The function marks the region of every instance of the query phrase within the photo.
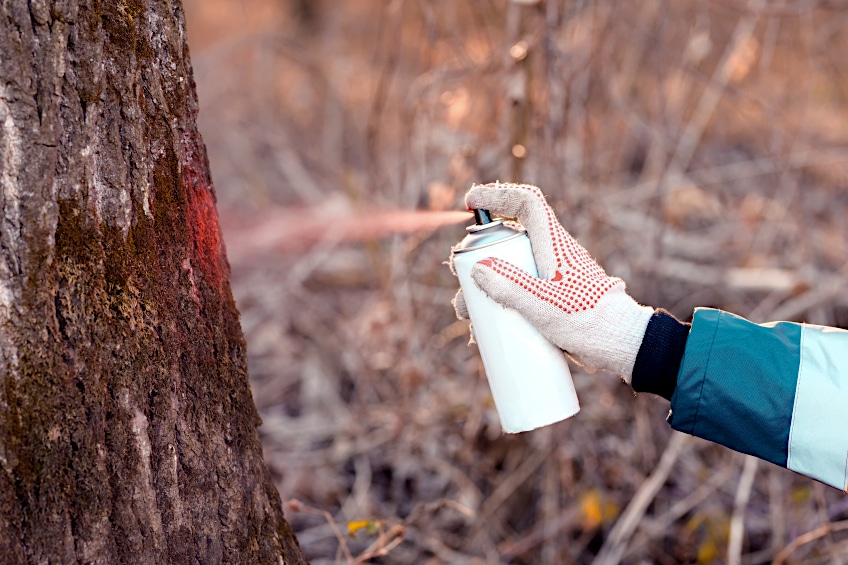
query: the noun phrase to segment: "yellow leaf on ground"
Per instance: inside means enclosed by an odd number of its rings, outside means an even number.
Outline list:
[[[367,535],[376,535],[385,524],[385,520],[359,520],[357,521],[351,521],[347,522],[348,535],[354,538],[357,532],[364,529]]]
[[[601,525],[607,524],[613,521],[618,515],[619,509],[616,503],[610,500],[605,499],[601,492],[596,489],[591,489],[580,498],[580,508],[582,519],[582,525],[585,530],[593,529]]]
[[[356,532],[360,530],[365,528],[369,528],[371,521],[365,520],[361,520],[357,521],[351,521],[347,522],[348,535],[351,537],[355,537]]]

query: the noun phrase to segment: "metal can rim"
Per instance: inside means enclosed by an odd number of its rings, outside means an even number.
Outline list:
[[[466,227],[466,231],[470,233],[474,233],[486,229],[499,226],[504,224],[504,220],[501,218],[497,218],[484,225],[473,224]]]
[[[494,241],[477,245],[471,247],[459,249],[452,249],[452,254],[459,254],[468,252],[499,244],[519,237],[528,235],[526,231],[520,231],[508,237]]]

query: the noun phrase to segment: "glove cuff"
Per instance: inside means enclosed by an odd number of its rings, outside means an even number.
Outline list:
[[[623,284],[603,297],[597,307],[604,309],[604,343],[599,345],[602,362],[597,366],[619,375],[626,383],[630,383],[635,362],[647,327],[653,313],[653,308],[640,305],[626,293]]]

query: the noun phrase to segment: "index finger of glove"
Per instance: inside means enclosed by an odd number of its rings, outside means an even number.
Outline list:
[[[466,195],[465,201],[468,207],[474,209],[486,209],[498,215],[517,218],[526,227],[526,220],[532,220],[539,212],[543,212],[549,207],[540,189],[531,185],[508,183],[490,183],[482,185],[474,185]]]
[[[492,183],[484,185],[474,185],[466,195],[466,205],[473,209],[486,209],[495,214],[508,217],[516,217],[529,234],[537,267],[542,278],[553,278],[560,262],[556,259],[555,238],[564,244],[570,237],[561,227],[540,189],[531,185],[504,183]]]

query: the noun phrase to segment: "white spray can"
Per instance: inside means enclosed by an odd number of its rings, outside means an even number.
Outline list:
[[[460,283],[471,320],[475,339],[479,349],[503,430],[507,433],[517,433],[542,427],[571,417],[579,411],[579,404],[565,356],[561,350],[550,342],[528,321],[515,310],[502,307],[480,290],[471,277],[471,268],[478,261],[492,256],[507,261],[534,276],[539,277],[529,238],[525,231],[518,231],[504,225],[501,219],[492,219],[487,210],[474,210],[476,224],[466,228],[468,235],[452,249],[452,261]]]

